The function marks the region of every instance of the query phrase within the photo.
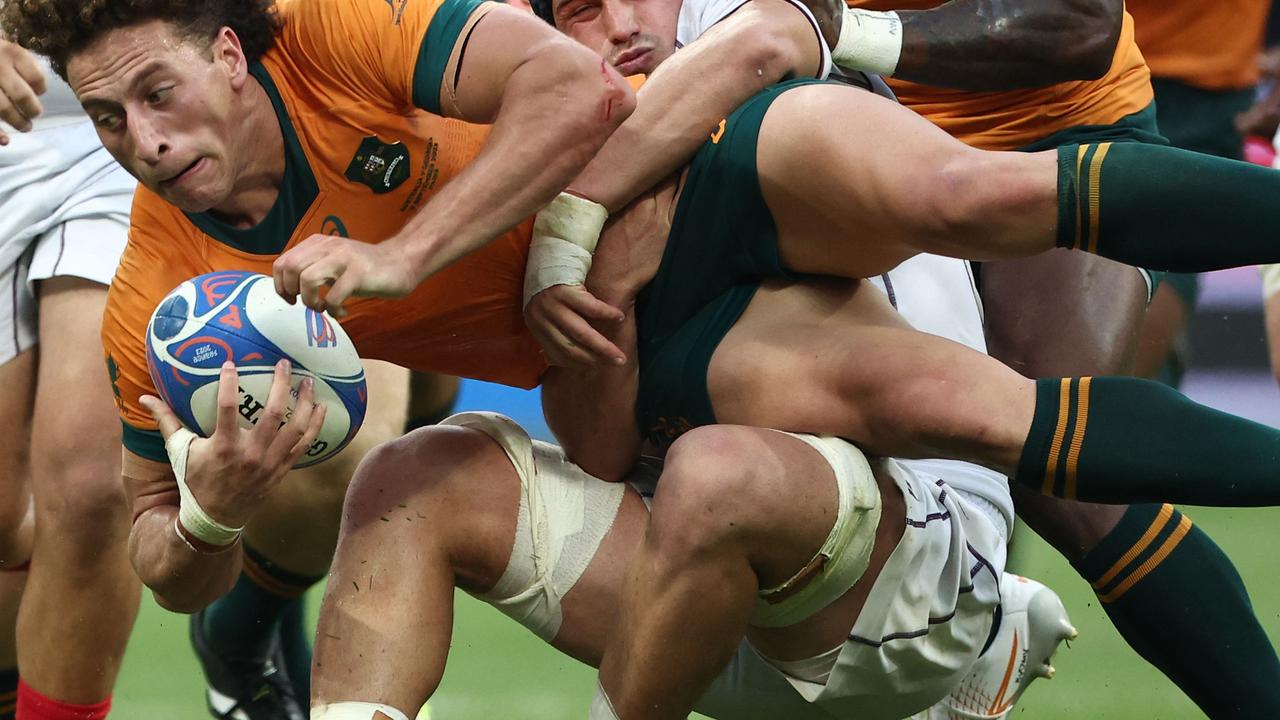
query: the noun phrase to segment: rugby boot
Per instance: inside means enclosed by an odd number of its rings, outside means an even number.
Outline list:
[[[192,615],[189,622],[190,640],[202,667],[207,682],[206,701],[211,715],[219,720],[306,720],[306,716],[286,673],[278,639],[273,645],[272,651],[266,658],[234,657],[219,655],[212,650],[205,637],[203,610]]]
[[[1000,624],[991,645],[975,662],[966,678],[942,701],[927,711],[927,720],[1003,719],[1009,716],[1015,704],[1032,681],[1038,678],[1052,678],[1055,672],[1051,660],[1061,641],[1075,639],[1077,634],[1059,597],[1051,589],[1036,581],[1004,572],[1001,581]]]

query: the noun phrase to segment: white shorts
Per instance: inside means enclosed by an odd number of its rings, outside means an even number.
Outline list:
[[[744,641],[732,661],[695,708],[701,713],[723,720],[881,718],[897,720],[934,705],[960,683],[987,642],[999,599],[999,580],[1003,567],[1004,527],[998,512],[977,509],[967,498],[995,505],[1008,486],[990,484],[991,497],[958,492],[936,477],[887,460],[883,465],[903,493],[908,527],[877,578],[825,685],[795,680],[772,665]],[[559,602],[590,562],[617,515],[623,486],[596,480],[565,460],[555,447],[532,440],[511,420],[488,413],[468,413],[443,421],[484,431],[504,448],[522,481],[521,510],[511,559],[501,581],[482,597],[549,642],[559,628]],[[844,447],[841,465],[867,465],[864,456],[852,444],[824,439],[827,449]],[[638,484],[653,479],[653,466],[646,466]]]
[[[38,332],[34,283],[58,276],[74,276],[109,285],[127,240],[130,209],[135,182],[101,146],[88,120],[25,133],[12,133],[10,146],[0,147],[0,365],[37,343]]]
[[[825,685],[807,682],[787,676],[745,643],[697,707],[700,712],[718,718],[751,719],[771,716],[755,710],[766,700],[758,695],[766,687],[772,707],[800,707],[798,700],[811,704],[811,712],[771,717],[846,717],[862,720],[899,720],[936,704],[963,679],[988,640],[999,599],[999,580],[1003,570],[1004,538],[991,512],[977,509],[970,499],[999,500],[954,491],[944,481],[891,460],[883,464],[902,492],[906,505],[907,526],[902,538],[878,576]]]

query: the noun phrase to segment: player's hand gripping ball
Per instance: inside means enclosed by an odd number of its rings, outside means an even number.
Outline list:
[[[286,302],[275,293],[272,277],[235,270],[200,275],[177,286],[157,307],[147,328],[147,368],[160,395],[186,427],[205,438],[214,432],[217,415],[217,387],[221,365],[230,359],[239,372],[238,411],[241,428],[251,428],[263,414],[277,361],[287,357],[292,364],[291,395],[296,402],[300,380],[313,377],[316,402],[328,406],[319,435],[294,467],[308,467],[335,455],[353,438],[364,419],[367,397],[362,361],[342,327],[326,314]],[[291,401],[285,421],[294,409]]]

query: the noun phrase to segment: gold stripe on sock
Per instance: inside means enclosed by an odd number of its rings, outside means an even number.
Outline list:
[[[1046,465],[1046,470],[1042,493],[1046,495],[1053,495],[1055,478],[1058,461],[1065,435],[1068,416],[1070,392],[1070,378],[1063,378],[1060,382],[1060,393],[1058,418]]]
[[[1102,603],[1111,603],[1123,596],[1131,587],[1143,579],[1161,563],[1176,547],[1191,529],[1192,523],[1190,519],[1184,515],[1174,530],[1156,552],[1133,571],[1126,579],[1110,592],[1099,597]]]
[[[16,699],[17,695],[17,691],[13,690],[5,693],[0,693],[0,703],[12,701]]]
[[[1082,144],[1078,146],[1077,151],[1076,169],[1075,173],[1076,191],[1076,205],[1075,212],[1076,216],[1075,229],[1075,236],[1072,249],[1080,249],[1082,244],[1082,226],[1084,198],[1080,197],[1080,191],[1083,185],[1081,178],[1082,165],[1084,156],[1090,146]]]
[[[243,561],[242,571],[253,582],[271,594],[284,598],[295,598],[305,592],[305,588],[299,589],[282,582],[272,577],[246,554]]]
[[[1090,180],[1088,196],[1090,221],[1089,228],[1089,241],[1086,250],[1090,253],[1096,253],[1099,233],[1100,198],[1100,177],[1103,163],[1112,143],[1108,142],[1099,144],[1091,161],[1089,174]]]
[[[1102,576],[1091,584],[1094,590],[1098,591],[1110,584],[1119,573],[1139,556],[1159,534],[1167,524],[1174,510],[1173,506],[1169,504],[1163,504],[1149,527],[1134,545]]]
[[[1082,377],[1078,383],[1077,398],[1077,413],[1071,441],[1067,454],[1066,467],[1066,474],[1063,497],[1069,500],[1076,500],[1076,482],[1078,462],[1087,423],[1091,377]]]

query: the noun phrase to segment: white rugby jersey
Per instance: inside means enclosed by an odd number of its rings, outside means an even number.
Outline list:
[[[679,13],[676,39],[677,47],[684,47],[695,40],[717,23],[730,15],[751,0],[684,0]],[[788,0],[804,14],[817,35],[822,57],[819,64],[821,70],[818,76],[825,79],[831,72],[833,67],[830,51],[822,37],[817,21],[810,10],[797,0]]]

